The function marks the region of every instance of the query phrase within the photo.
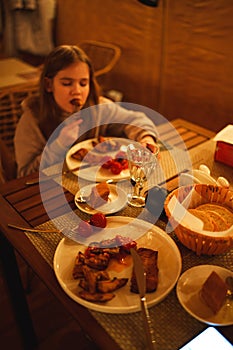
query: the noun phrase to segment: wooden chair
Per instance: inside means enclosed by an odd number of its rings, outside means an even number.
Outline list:
[[[98,82],[101,87],[103,96],[107,97],[114,101],[120,102],[123,96],[122,92],[112,89],[113,85],[111,81],[111,77],[106,74],[111,72],[120,58],[121,56],[121,49],[117,45],[105,42],[90,40],[86,40],[79,43],[79,47],[80,47],[84,50],[91,60],[94,67],[95,73],[95,77],[97,78]]]
[[[8,147],[4,141],[0,138],[0,183],[4,183],[13,179],[16,178],[17,172],[16,162],[15,161],[14,154],[11,153]]]
[[[98,77],[103,75],[106,74],[112,70],[118,61],[121,55],[121,50],[117,45],[105,42],[90,40],[87,40],[80,42],[78,46],[82,48],[91,60],[94,66],[95,72],[95,76]]]
[[[32,83],[28,83],[20,84],[10,87],[0,89],[0,174],[1,182],[5,182],[11,180],[17,176],[16,167],[14,147],[14,139],[15,131],[18,121],[22,114],[22,109],[21,104],[23,100],[27,97],[38,93],[38,88],[37,82]]]
[[[6,146],[9,147],[10,151],[14,153],[14,149],[13,142],[15,131],[18,121],[22,113],[22,109],[21,104],[26,97],[31,95],[38,94],[38,87],[37,82],[31,83],[20,84],[10,87],[0,89],[0,135],[1,139],[5,142]]]

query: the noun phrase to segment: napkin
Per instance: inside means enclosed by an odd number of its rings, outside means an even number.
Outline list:
[[[230,166],[233,166],[233,125],[228,125],[222,130],[214,137],[214,141],[216,141],[216,148],[214,158],[217,161],[221,162]]]

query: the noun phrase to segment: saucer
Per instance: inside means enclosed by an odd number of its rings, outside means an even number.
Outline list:
[[[224,304],[217,314],[214,314],[212,311],[202,300],[200,296],[200,291],[203,284],[210,275],[212,271],[215,271],[224,281],[228,275],[233,277],[233,272],[225,268],[219,266],[213,265],[200,265],[191,268],[183,273],[179,279],[177,285],[177,296],[180,303],[187,312],[192,316],[198,320],[209,325],[218,326],[222,326],[233,325],[233,298],[227,298]]]
[[[92,208],[88,203],[88,199],[85,203],[81,203],[76,199],[81,196],[89,198],[90,194],[91,194],[92,188],[96,186],[96,184],[91,184],[84,187],[77,192],[74,199],[76,206],[82,211],[88,214],[93,214],[97,212],[101,212],[105,214],[112,214],[119,211],[125,207],[127,203],[127,194],[118,186],[111,184],[113,185],[108,185],[109,187],[110,192],[109,197],[107,202],[95,208]]]

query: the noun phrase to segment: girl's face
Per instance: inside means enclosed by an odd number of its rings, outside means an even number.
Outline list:
[[[87,64],[83,62],[76,62],[67,67],[56,74],[53,79],[47,79],[47,91],[52,92],[55,100],[59,107],[66,112],[72,113],[81,109],[84,105],[88,97],[90,89],[90,85],[89,68]]]

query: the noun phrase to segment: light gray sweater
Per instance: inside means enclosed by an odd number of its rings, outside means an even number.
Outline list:
[[[79,142],[99,135],[108,136],[123,137],[134,140],[139,141],[148,134],[156,140],[158,135],[154,123],[144,113],[130,110],[122,107],[118,104],[101,97],[101,102],[98,106],[94,106],[81,111],[81,117],[83,121],[81,125],[80,135],[76,135]],[[14,140],[16,160],[18,169],[18,177],[24,176],[31,173],[39,170],[42,154],[43,152],[43,166],[48,166],[60,162],[65,159],[68,148],[62,146],[56,136],[56,131],[52,134],[49,140],[46,140],[39,127],[36,112],[29,108],[24,100],[23,107],[23,113],[17,126]],[[71,116],[64,121],[59,127],[63,127],[65,123],[71,122],[75,118],[80,117],[80,113]]]

